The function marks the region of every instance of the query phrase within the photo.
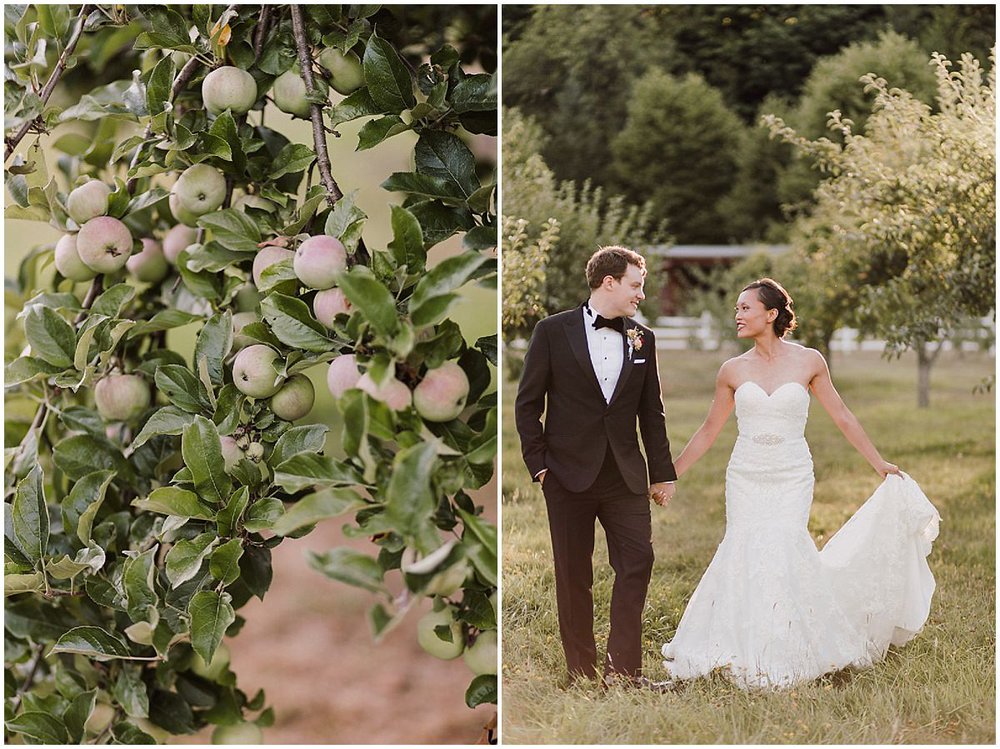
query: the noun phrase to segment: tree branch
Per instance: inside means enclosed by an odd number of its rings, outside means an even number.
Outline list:
[[[77,18],[76,24],[66,46],[58,59],[55,67],[50,75],[39,96],[44,107],[65,70],[68,58],[73,52],[82,34],[85,20],[91,9],[90,5],[83,5]],[[40,121],[41,117],[39,116],[23,124],[13,138],[6,139],[5,162],[12,155],[17,146],[34,125]]]
[[[319,104],[312,102],[310,107],[314,142],[321,179],[327,192],[326,200],[332,208],[343,195],[332,175],[329,155],[327,149],[322,109]],[[311,56],[300,5],[291,5],[293,29],[301,71],[302,78],[306,86],[307,92],[311,93],[315,90]]]
[[[192,78],[199,64],[197,57],[192,56],[182,68],[175,79],[171,88],[169,100],[171,103]],[[142,143],[136,149],[135,153],[129,166],[129,172],[138,164],[139,157],[142,150]],[[134,195],[138,179],[137,177],[131,177],[127,183],[127,189],[130,195]],[[152,120],[145,128],[143,135],[143,140],[149,138],[152,132]]]
[[[97,297],[102,293],[104,278],[103,274],[99,274],[94,279],[85,297],[81,311],[74,320],[75,325],[79,325],[87,316],[86,311],[90,309]]]
[[[271,6],[267,5],[263,5],[260,19],[255,30],[253,48],[254,46],[255,58],[259,59],[267,32],[270,25],[271,13]]]

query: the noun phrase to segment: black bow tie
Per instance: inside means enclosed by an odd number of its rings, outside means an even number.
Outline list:
[[[592,324],[595,330],[599,330],[605,327],[615,330],[623,334],[624,332],[624,320],[620,317],[609,319],[597,313],[595,321]]]

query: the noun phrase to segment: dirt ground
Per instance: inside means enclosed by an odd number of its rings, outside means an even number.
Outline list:
[[[364,539],[345,540],[340,530],[349,517],[329,520],[304,538],[287,540],[273,551],[274,581],[263,602],[255,599],[239,612],[248,620],[239,635],[227,641],[240,688],[251,698],[262,687],[277,716],[273,726],[263,731],[266,744],[470,744],[478,742],[484,724],[496,713],[493,704],[470,710],[464,703],[464,692],[472,676],[461,658],[444,662],[425,653],[415,641],[415,624],[431,602],[421,602],[379,645],[374,644],[365,613],[375,600],[371,594],[325,578],[306,564],[305,550],[324,551],[344,543],[367,552],[376,548]],[[479,492],[476,501],[491,508],[487,516],[495,521],[496,483],[492,483]],[[191,742],[210,742],[210,729],[186,739]]]

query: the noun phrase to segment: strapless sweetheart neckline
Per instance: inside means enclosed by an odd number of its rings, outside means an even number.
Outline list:
[[[798,385],[807,395],[809,391],[804,385],[796,381],[789,381],[781,384],[770,393],[769,393],[759,384],[751,380],[747,380],[739,385],[734,392],[734,394],[744,387],[746,385],[751,384],[758,388],[767,398],[771,398],[779,391],[783,388],[789,385]]]

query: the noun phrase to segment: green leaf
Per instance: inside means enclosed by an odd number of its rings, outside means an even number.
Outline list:
[[[28,592],[40,592],[45,590],[46,584],[46,578],[44,574],[40,572],[25,574],[18,574],[7,572],[4,576],[4,596],[8,596]]]
[[[238,252],[255,253],[259,250],[257,246],[261,239],[260,231],[255,222],[239,209],[231,208],[225,210],[215,211],[201,216],[198,220],[198,225],[212,231],[214,240],[227,249]]]
[[[440,305],[443,299],[446,303],[450,294],[467,282],[479,268],[489,260],[487,256],[474,252],[466,252],[459,255],[447,258],[436,265],[419,282],[410,300],[410,314],[415,325],[429,325],[438,321],[443,315]]]
[[[275,468],[274,483],[289,492],[294,492],[314,486],[343,486],[361,483],[360,477],[353,468],[328,456],[322,456],[310,453],[301,453],[286,460]]]
[[[205,532],[190,540],[178,540],[166,555],[165,562],[166,574],[173,590],[185,582],[193,578],[198,572],[204,560],[212,551],[219,540],[215,532]]]
[[[329,428],[323,424],[306,425],[294,426],[282,434],[276,442],[269,462],[274,465],[279,465],[285,460],[303,452],[316,453],[323,449]]]
[[[240,539],[234,538],[222,545],[212,554],[210,562],[210,570],[212,577],[220,581],[227,586],[236,580],[240,576],[239,561],[243,554],[244,550]]]
[[[497,676],[494,674],[483,674],[476,677],[470,684],[466,692],[465,700],[468,707],[473,708],[481,704],[497,704],[498,697],[497,684]]]
[[[215,516],[215,512],[200,502],[197,494],[188,490],[168,486],[155,489],[145,499],[137,498],[130,503],[139,509],[156,513],[186,518],[195,518],[207,520],[212,520]]]
[[[23,356],[16,359],[7,366],[4,371],[4,383],[9,386],[32,380],[36,378],[46,377],[63,371],[65,367],[52,365],[41,359],[28,356]]]
[[[119,670],[118,676],[112,688],[112,695],[128,716],[134,718],[143,718],[148,717],[149,699],[146,686],[141,677],[141,671],[139,666],[127,665]]]
[[[290,347],[316,352],[325,352],[331,349],[335,343],[328,336],[325,328],[313,318],[308,307],[303,301],[277,293],[272,293],[261,302],[261,314],[270,326],[273,333],[281,342]]]
[[[374,274],[367,266],[357,265],[347,271],[337,275],[337,283],[353,306],[359,310],[377,332],[384,336],[391,337],[399,330],[399,320],[395,305],[395,299],[389,290]]]
[[[246,168],[246,157],[235,119],[230,111],[226,110],[216,117],[209,130],[210,134],[220,139],[227,144],[230,150],[230,158],[232,162],[234,171],[239,174],[243,173]]]
[[[129,447],[128,454],[130,454],[154,437],[164,435],[176,436],[182,434],[185,428],[191,424],[194,419],[194,415],[175,406],[166,406],[153,413],[144,425]]]
[[[482,352],[486,357],[494,366],[498,366],[498,343],[497,334],[481,337],[476,342],[474,347]]]
[[[361,88],[351,94],[333,107],[329,117],[331,126],[335,127],[339,124],[359,118],[382,113],[382,109],[374,102],[367,88]]]
[[[95,300],[91,308],[91,315],[103,315],[113,318],[118,316],[123,305],[130,301],[135,296],[136,288],[126,283],[119,283],[107,289]]]
[[[94,688],[77,694],[73,699],[63,716],[63,721],[69,734],[69,743],[76,744],[82,743],[84,732],[85,724],[94,709],[96,702],[97,689]]]
[[[69,738],[64,724],[54,716],[42,711],[27,711],[6,719],[5,723],[7,730],[33,739],[32,743],[56,745],[69,743]]]
[[[395,192],[404,192],[423,197],[461,203],[465,201],[466,197],[458,187],[448,180],[436,175],[422,174],[410,172],[397,172],[390,175],[381,185],[384,190]]]
[[[32,354],[54,366],[66,368],[72,367],[76,344],[76,334],[71,324],[50,308],[36,305],[28,310],[24,322],[25,334],[32,350]]]
[[[248,532],[258,533],[264,530],[271,530],[275,524],[283,515],[285,511],[283,503],[275,498],[266,498],[256,502],[248,508],[243,526]]]
[[[476,227],[472,213],[465,207],[446,205],[436,200],[425,200],[420,202],[411,204],[408,207],[420,223],[424,234],[425,246],[429,247],[443,241],[458,231],[467,231]]]
[[[476,164],[475,157],[463,141],[453,134],[438,130],[425,130],[420,137],[414,151],[415,163],[417,172],[442,178],[457,187],[467,199],[480,188],[481,184],[476,172]]]
[[[196,315],[176,309],[166,309],[157,313],[147,321],[141,321],[130,330],[127,337],[130,339],[150,333],[182,327],[202,318]]]
[[[463,249],[467,251],[481,251],[492,250],[497,247],[498,241],[496,227],[492,226],[482,225],[474,228],[466,233],[463,238]]]
[[[392,253],[398,266],[407,265],[410,271],[417,272],[424,270],[426,262],[426,254],[422,229],[416,218],[410,211],[398,206],[391,206],[391,224],[393,232],[393,240],[388,244],[388,248]]]
[[[221,313],[217,313],[207,321],[197,336],[194,353],[194,361],[196,366],[200,366],[200,361],[205,358],[212,383],[220,387],[223,382],[223,362],[230,352],[233,342],[233,334],[232,314],[228,309]]]
[[[206,663],[210,663],[227,629],[235,620],[235,614],[231,603],[232,597],[227,593],[220,593],[213,591],[200,591],[191,598],[188,608],[190,619],[191,640],[193,649]]]
[[[417,542],[418,550],[428,553],[437,547],[431,542],[430,548],[419,548],[427,545],[428,525],[437,504],[431,489],[431,476],[436,460],[436,449],[433,443],[421,442],[399,451],[394,459],[392,473],[385,495],[387,517],[404,536]]]
[[[304,172],[316,158],[315,152],[304,144],[290,143],[281,149],[272,164],[270,172],[270,179],[275,180],[284,175]]]
[[[172,364],[167,364],[157,368],[154,378],[157,389],[165,395],[174,405],[183,410],[194,414],[203,413],[209,413],[213,410],[201,383],[195,375],[185,366]]]
[[[165,55],[155,66],[150,74],[146,88],[146,95],[147,109],[152,116],[164,111],[169,100],[175,73],[175,67],[172,55]]]
[[[379,144],[388,138],[411,129],[398,115],[387,115],[380,118],[366,122],[359,132],[357,150],[361,151],[369,149]]]
[[[159,600],[154,587],[154,580],[157,574],[157,568],[154,557],[158,550],[157,545],[134,557],[130,557],[125,560],[122,567],[122,585],[125,591],[127,612],[133,621],[154,621],[157,614],[156,608]]]
[[[18,483],[11,512],[14,535],[19,549],[30,561],[37,564],[47,552],[50,532],[50,522],[44,494],[42,467],[36,464],[28,475]]]
[[[218,532],[220,536],[228,537],[235,534],[240,520],[249,501],[249,488],[241,485],[231,496],[225,507],[219,511],[217,516]]]
[[[181,447],[185,464],[191,472],[197,493],[211,502],[222,505],[228,499],[231,482],[225,471],[221,448],[221,441],[217,428],[213,422],[201,416],[196,416],[193,422],[184,430]]]
[[[116,743],[123,745],[154,745],[158,743],[156,739],[130,722],[126,721],[120,721],[112,725],[112,735]]]
[[[319,492],[308,496],[293,505],[271,526],[275,534],[284,536],[294,532],[301,528],[364,506],[365,502],[356,492],[348,489],[332,489],[327,491]]]
[[[451,94],[451,101],[453,110],[458,113],[473,111],[491,111],[497,109],[497,77],[495,72],[494,74],[481,74],[465,76],[456,84]]]
[[[94,519],[104,500],[108,486],[115,476],[114,471],[104,470],[90,473],[84,476],[74,484],[68,496],[62,500],[61,507],[64,531],[74,533],[84,545],[90,543]]]
[[[342,242],[349,253],[353,254],[357,248],[367,216],[356,204],[357,191],[353,191],[341,198],[330,212],[325,223],[324,234],[338,238]]]
[[[80,654],[99,661],[120,658],[127,659],[131,657],[127,644],[117,636],[100,627],[94,626],[80,626],[69,630],[59,638],[52,649],[50,654],[63,653]]]
[[[346,548],[336,548],[322,554],[307,551],[307,559],[310,566],[331,579],[378,593],[384,590],[382,569],[376,560],[362,553]]]
[[[125,460],[119,450],[108,440],[88,434],[69,437],[57,443],[53,451],[55,463],[71,480],[79,480],[91,472],[104,469],[117,471],[120,477],[127,482],[134,479],[134,470]]]
[[[367,43],[363,59],[363,66],[366,85],[373,102],[385,112],[398,113],[415,105],[416,101],[413,92],[413,82],[408,70],[400,59],[393,46],[373,32]]]

